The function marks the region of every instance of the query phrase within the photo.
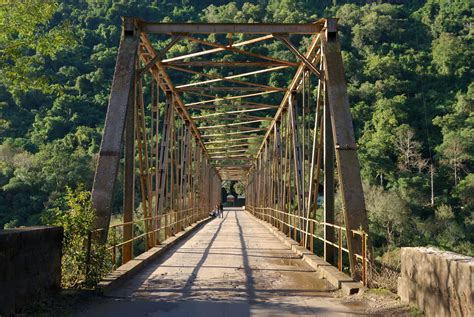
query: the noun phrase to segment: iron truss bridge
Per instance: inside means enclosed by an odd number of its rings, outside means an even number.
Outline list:
[[[342,269],[344,256],[353,276],[366,276],[368,226],[340,46],[338,39],[336,19],[322,19],[314,23],[298,24],[251,24],[153,23],[134,18],[124,18],[122,35],[116,64],[92,193],[93,205],[97,214],[95,225],[99,240],[106,242],[113,233],[113,262],[125,263],[132,258],[134,240],[143,239],[147,248],[151,248],[191,224],[208,216],[209,211],[221,202],[221,188],[223,180],[239,181],[245,185],[246,209],[255,216],[270,223],[313,252],[321,250],[326,260]],[[123,223],[110,225],[114,191],[123,190]],[[341,207],[335,208],[335,192],[340,195]],[[136,234],[136,226],[144,226],[143,233]],[[116,249],[121,249],[121,258],[117,259]],[[134,215],[138,208],[140,216]]]

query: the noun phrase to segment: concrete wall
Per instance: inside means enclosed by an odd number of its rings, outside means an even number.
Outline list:
[[[27,303],[39,298],[39,295],[49,291],[55,291],[60,289],[61,275],[61,259],[63,232],[63,228],[59,227],[26,227],[28,228],[0,230],[0,316],[7,316],[22,307]]]
[[[402,248],[401,255],[401,276],[398,282],[398,294],[403,302],[413,304],[425,312],[426,316],[472,316],[474,312],[472,309],[473,300],[473,290],[474,258],[462,255],[452,252],[448,252],[433,248],[418,247],[416,248]]]

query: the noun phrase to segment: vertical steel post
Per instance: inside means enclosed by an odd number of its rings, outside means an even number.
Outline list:
[[[361,179],[359,163],[356,150],[356,146],[352,121],[350,110],[340,45],[337,36],[337,19],[327,19],[326,26],[326,32],[323,34],[321,43],[324,57],[324,64],[327,92],[332,124],[341,195],[346,228],[346,232],[350,263],[351,273],[354,277],[358,277],[356,271],[356,259],[354,254],[361,254],[362,250],[361,245],[352,234],[352,230],[360,228],[368,233],[368,224]]]
[[[133,102],[133,97],[135,66],[137,58],[137,51],[139,44],[139,36],[134,24],[134,20],[130,18],[126,18],[123,22],[123,31],[116,64],[105,122],[102,140],[92,190],[92,204],[96,214],[94,225],[95,229],[101,229],[99,238],[101,243],[105,243],[107,239],[108,228],[112,209],[113,193],[116,181],[118,168],[120,159],[120,155],[128,105]]]
[[[165,213],[167,197],[168,169],[169,143],[170,126],[171,114],[172,102],[172,98],[171,94],[167,93],[166,98],[165,110],[163,118],[164,118],[162,129],[160,152],[159,160],[160,160],[159,167],[160,165],[158,179],[159,183],[157,197],[158,208],[157,209],[158,214],[162,213],[159,217],[159,225],[161,228],[162,222],[167,227],[167,214]],[[165,227],[163,240],[167,238],[167,229]],[[161,233],[161,229],[159,232]],[[163,220],[164,215],[164,221]]]
[[[124,223],[132,222],[133,221],[135,181],[134,168],[135,153],[134,114],[133,103],[130,103],[128,107],[126,118],[124,152],[125,156],[124,169],[123,218]],[[133,255],[133,242],[128,242],[123,245],[122,252],[122,263],[125,263],[132,259]],[[123,242],[133,239],[133,223],[125,224],[123,228]]]
[[[297,121],[296,102],[296,96],[292,95],[289,99],[289,110],[291,123],[292,135],[293,147],[294,169],[295,185],[297,198],[298,214],[298,220],[295,219],[294,223],[295,227],[295,241],[297,236],[297,228],[304,229],[304,224],[302,216],[306,214],[305,210],[306,210],[304,202],[304,195],[302,167],[302,158],[301,145],[300,141]],[[300,242],[302,237],[300,235]]]
[[[323,106],[324,134],[324,203],[323,207],[324,211],[324,224],[329,223],[334,224],[335,220],[334,201],[335,203],[334,186],[334,146],[332,134],[332,127],[330,117],[330,113],[327,104]],[[335,265],[335,255],[333,246],[325,241],[324,246],[324,259],[331,264]],[[331,242],[335,243],[334,228],[335,227],[324,225],[324,239]]]

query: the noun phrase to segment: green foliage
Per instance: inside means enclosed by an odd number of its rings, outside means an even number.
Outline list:
[[[59,91],[60,85],[56,84],[51,85],[50,80],[46,74],[38,74],[36,67],[45,65],[47,59],[53,58],[60,52],[71,47],[74,43],[71,29],[64,24],[49,28],[49,23],[59,6],[55,0],[30,0],[28,1],[13,1],[0,6],[0,47],[0,80],[11,92],[26,91],[35,89],[50,93]]]
[[[472,1],[431,0],[406,2],[402,5],[357,0],[285,1],[264,0],[204,1],[185,0],[143,1],[32,1],[13,1],[10,6],[0,6],[0,168],[0,227],[41,224],[40,215],[47,210],[69,210],[67,186],[76,190],[81,183],[90,188],[104,120],[119,41],[121,16],[137,16],[145,20],[170,21],[241,22],[312,22],[323,16],[338,16],[350,102],[366,191],[372,238],[379,256],[400,246],[432,244],[471,255],[474,238],[474,176],[474,85],[472,81],[473,44],[472,39]],[[279,41],[264,41],[261,48],[252,48],[253,52],[290,60],[296,59]],[[286,86],[294,73],[289,71],[261,76],[275,86]],[[177,55],[201,49],[197,43],[181,41],[170,50]],[[225,50],[218,55],[223,61],[239,60],[239,55]],[[304,51],[309,42],[296,36],[290,39]],[[158,37],[153,39],[156,49],[163,48],[169,40]],[[232,110],[236,105],[220,103],[218,111]],[[272,93],[261,100],[269,104],[278,103]],[[226,43],[225,35],[212,35],[208,39]],[[120,210],[121,195],[116,195],[114,213]],[[242,183],[232,186],[239,194],[243,189]],[[221,69],[211,68],[204,72],[219,74]],[[252,140],[251,148],[259,148],[258,140]],[[265,116],[271,115],[263,111],[254,115]],[[434,194],[434,205],[431,201],[431,188]]]
[[[410,219],[410,213],[406,202],[399,197],[395,192],[385,191],[381,186],[372,186],[366,185],[365,190],[366,206],[369,219],[371,223],[371,233],[375,237],[378,235],[386,239],[385,244],[390,247],[396,244],[404,229],[409,226],[408,219]]]
[[[457,75],[462,76],[466,73],[472,71],[472,53],[469,48],[468,44],[459,37],[457,37],[449,33],[442,33],[433,43],[433,60],[440,73],[446,75]]]
[[[463,208],[466,213],[470,213],[471,221],[473,220],[474,206],[474,173],[469,173],[459,184],[456,189],[456,193],[462,203]]]
[[[107,260],[107,256],[106,245],[102,245],[94,241],[94,237],[91,233],[93,229],[93,224],[95,213],[91,205],[90,192],[82,190],[72,191],[69,187],[65,197],[67,210],[61,210],[57,208],[44,215],[44,221],[64,228],[62,267],[62,286],[66,288],[85,287],[95,286],[105,273],[107,273],[110,265]],[[89,255],[87,251],[89,240],[91,244]]]

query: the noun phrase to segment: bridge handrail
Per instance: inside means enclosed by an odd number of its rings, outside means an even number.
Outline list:
[[[347,232],[345,227],[336,224],[319,221],[318,220],[286,212],[270,207],[259,207],[247,205],[244,207],[255,215],[261,215],[259,218],[275,226],[274,224],[276,222],[291,228],[299,232],[303,235],[305,234],[337,248],[338,252],[338,267],[339,271],[342,271],[342,252],[349,254],[349,251],[347,247],[347,233],[346,236],[345,243],[343,243],[343,236],[342,232]],[[287,223],[280,219],[269,213],[261,212],[255,210],[270,210],[283,215],[294,218],[295,224],[297,220],[303,220],[316,225],[326,226],[335,228],[338,232],[338,242],[337,244],[324,238],[314,233],[315,230],[311,230],[307,232],[291,223]],[[361,239],[362,249],[362,254],[354,253],[355,258],[360,261],[362,266],[362,279],[365,286],[368,282],[367,266],[370,265],[370,260],[367,253],[367,247],[368,233],[363,230],[352,229],[351,232],[354,235],[358,235]],[[268,220],[272,219],[273,223]]]
[[[155,235],[156,233],[165,232],[165,238],[175,234],[175,227],[181,225],[188,225],[200,219],[207,213],[203,212],[207,208],[193,207],[182,209],[183,210],[171,210],[154,216],[144,217],[130,221],[113,224],[109,225],[110,233],[109,242],[106,251],[111,253],[112,265],[112,269],[116,269],[117,257],[117,248],[122,247],[127,244],[132,243],[137,240],[149,237],[149,239],[145,239],[145,249],[147,250],[158,243],[152,243],[160,240]],[[132,238],[118,242],[117,231],[122,231],[122,236],[125,226],[133,226],[145,223],[145,232],[138,235],[135,235],[134,227],[132,227]],[[100,228],[89,231],[87,243],[86,267],[89,267],[91,247],[94,235],[105,230],[105,228]],[[146,224],[153,226],[152,230],[146,230]],[[161,225],[157,226],[157,222],[158,218]],[[168,235],[168,230],[172,230],[172,233]],[[123,262],[119,260],[119,264],[123,264]],[[171,222],[166,222],[168,218]],[[196,209],[199,213],[195,213]],[[182,230],[177,230],[178,232]]]
[[[168,225],[161,226],[151,231],[145,232],[126,241],[123,241],[119,243],[114,244],[115,247],[119,247],[133,241],[143,237],[148,234],[152,234],[161,230],[164,230],[172,226],[180,223],[184,220],[188,219],[193,215],[188,215],[188,216],[167,224]],[[135,221],[126,222],[112,225],[109,226],[110,229],[116,230],[116,228],[122,227],[129,224],[135,224],[146,221],[153,220],[164,217],[168,215],[177,214],[196,209],[194,208],[188,208],[188,209],[176,211],[173,211],[170,213],[160,215],[144,218],[139,219]],[[107,249],[110,250],[114,247],[112,246]]]

